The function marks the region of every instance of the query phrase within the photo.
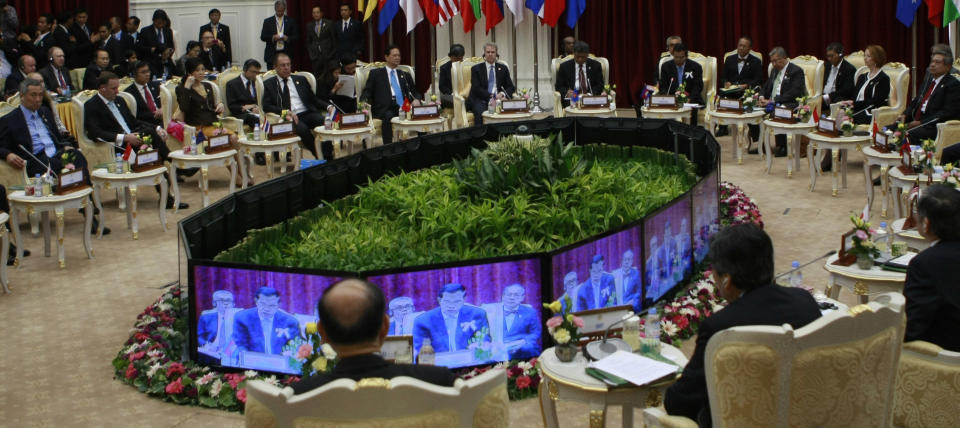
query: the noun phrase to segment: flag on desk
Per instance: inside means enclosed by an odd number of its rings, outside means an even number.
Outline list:
[[[489,34],[490,29],[494,28],[497,24],[503,20],[503,4],[502,0],[482,0],[482,9],[483,13],[486,18],[485,27],[486,33]]]
[[[379,0],[379,13],[377,21],[379,34],[383,34],[390,25],[399,9],[399,0]]]
[[[920,0],[898,0],[897,2],[896,15],[897,19],[907,27],[911,27],[913,23],[915,14],[920,4]]]
[[[942,25],[945,27],[951,22],[960,18],[960,0],[946,0],[944,5]]]
[[[131,144],[127,143],[122,156],[122,159],[127,162],[131,163],[135,162],[136,157],[136,153],[133,149]]]
[[[523,21],[524,17],[524,0],[505,0],[506,5],[514,16],[514,20],[515,26],[519,25]]]
[[[941,27],[942,16],[944,9],[945,5],[945,1],[950,3],[950,0],[924,0],[927,6],[928,12],[928,19],[931,24],[936,27]]]
[[[399,6],[403,11],[406,18],[406,23],[407,33],[410,33],[414,29],[416,25],[424,19],[424,13],[418,0],[400,0]]]
[[[572,29],[575,27],[578,20],[585,10],[586,6],[586,0],[567,0],[566,13],[567,13],[566,20],[568,27]]]

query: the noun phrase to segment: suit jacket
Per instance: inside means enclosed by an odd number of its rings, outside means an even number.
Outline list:
[[[351,18],[345,32],[343,28],[344,24],[344,20],[338,20],[334,22],[337,42],[337,57],[341,56],[345,53],[350,53],[356,55],[363,50],[364,36],[364,32],[361,23],[357,20]]]
[[[321,20],[322,26],[318,33],[316,27],[318,22],[314,21],[309,22],[305,30],[306,36],[308,54],[311,61],[322,61],[324,66],[336,57],[337,47],[337,33],[333,21],[325,18]]]
[[[722,82],[729,82],[733,85],[745,84],[752,88],[760,85],[762,80],[762,61],[758,58],[752,55],[748,54],[742,69],[739,69],[739,55],[735,53],[725,58],[723,66],[723,78]]]
[[[925,122],[933,120],[937,123],[957,118],[960,114],[960,105],[958,105],[958,97],[960,97],[960,83],[957,79],[947,73],[940,80],[928,99],[926,110],[921,114],[920,121]],[[918,88],[917,94],[907,107],[904,113],[908,121],[913,120],[916,111],[922,108],[924,95],[932,81],[932,79],[928,84]]]
[[[659,76],[659,86],[661,94],[671,94],[676,92],[681,81],[686,84],[686,92],[689,92],[688,102],[699,104],[703,104],[702,94],[703,86],[703,74],[702,67],[696,62],[691,60],[687,60],[684,65],[682,78],[677,76],[677,67],[673,61],[668,61],[661,66]]]
[[[167,48],[174,48],[173,34],[170,28],[165,27],[161,29],[163,40],[161,41],[155,26],[151,25],[141,29],[135,43],[135,48],[138,59],[146,61],[151,64],[159,64],[161,59],[162,52]]]
[[[10,153],[15,153],[29,163],[35,163],[30,155],[34,152],[33,142],[22,108],[16,107],[0,119],[0,159],[5,160]],[[64,151],[65,143],[62,139],[55,123],[52,112],[45,106],[41,106],[37,113],[46,126],[58,152]],[[20,145],[29,150],[30,154],[21,149]]]
[[[202,51],[201,49],[200,57],[205,67],[208,71],[217,72],[226,68],[227,62],[225,51],[221,49],[217,45],[213,45],[209,51]]]
[[[452,67],[453,61],[449,61],[440,66],[439,70],[438,87],[441,94],[448,95],[452,95],[453,91],[452,82]]]
[[[913,258],[908,266],[903,293],[906,299],[906,311],[907,321],[904,341],[922,340],[933,343],[947,350],[960,352],[960,335],[956,334],[960,326],[960,283],[954,270],[960,259],[960,241],[941,241],[923,251]]]
[[[224,52],[226,61],[232,62],[232,50],[231,45],[230,30],[228,26],[222,23],[218,23],[216,38],[224,43]],[[200,28],[197,40],[202,40],[202,34],[206,31],[212,31],[212,26],[210,22],[200,27]]]
[[[5,98],[10,96],[19,91],[20,84],[25,78],[22,72],[14,65],[14,69],[11,73],[6,79],[5,83],[4,94]]]
[[[81,27],[79,23],[74,23],[69,29],[69,34],[76,39],[73,56],[68,59],[71,68],[81,68],[93,61],[94,45],[91,41],[89,34],[93,34],[96,30],[87,25]]]
[[[386,67],[382,67],[370,71],[367,81],[365,84],[361,98],[365,100],[371,104],[372,116],[381,118],[392,116],[393,109],[398,107],[392,95],[390,81]],[[412,100],[420,98],[420,94],[416,91],[415,84],[412,77],[408,73],[398,68],[397,70],[398,81],[403,97]]]
[[[263,330],[257,307],[252,307],[238,312],[234,317],[234,322],[232,339],[238,350],[267,353]],[[273,331],[269,333],[271,348],[269,354],[280,355],[283,347],[290,340],[297,337],[300,333],[299,323],[296,318],[285,312],[277,310],[274,315],[272,326]]]
[[[621,267],[612,272],[615,280],[616,289],[618,297],[622,297],[619,304],[629,305],[640,308],[642,287],[639,269],[635,267],[631,267],[628,271],[624,273]]]
[[[418,354],[424,338],[430,339],[432,346],[436,352],[445,352],[452,351],[449,341],[446,326],[440,308],[438,307],[423,313],[415,319],[413,336],[415,353]],[[486,313],[480,308],[465,303],[460,309],[457,320],[457,330],[455,334],[455,350],[466,350],[473,335],[485,328],[489,328]]]
[[[98,87],[97,80],[99,76],[102,71],[99,67],[94,64],[89,64],[85,69],[84,75],[82,83],[82,89],[85,90],[92,89],[96,90]]]
[[[147,105],[146,100],[138,89],[136,83],[128,85],[125,91],[133,96],[137,104],[137,110],[136,119],[143,122],[151,123],[155,125],[161,125],[162,120],[155,118]],[[151,80],[145,86],[150,92],[157,109],[161,109],[161,101],[159,89],[159,82]]]
[[[509,352],[509,359],[528,359],[537,356],[540,348],[541,328],[539,313],[529,305],[523,304],[519,305],[510,328],[507,328],[503,305],[502,303],[482,305],[486,312],[491,329],[491,336],[495,342],[499,340],[506,343],[518,340],[525,340],[523,345]]]
[[[244,85],[242,78],[239,76],[227,83],[225,92],[226,104],[231,113],[235,116],[241,114],[243,105],[257,104],[256,97],[250,93]],[[255,84],[251,81],[252,88],[256,92]]]
[[[825,61],[824,83],[823,93],[829,95],[829,99],[830,103],[834,103],[846,100],[853,100],[856,96],[854,81],[854,76],[857,70],[854,66],[844,59],[840,63],[838,72],[835,81],[834,90],[828,94],[826,93],[826,85],[833,68],[833,66],[829,61]]]
[[[471,88],[468,103],[482,102],[485,106],[491,98],[488,92],[488,63],[486,61],[475,65],[471,69]],[[511,79],[509,69],[502,64],[496,63],[495,68],[496,84],[496,93],[504,92],[508,98],[513,96],[516,89],[514,84]]]
[[[580,285],[577,297],[577,310],[581,311],[595,309],[617,305],[616,292],[616,288],[614,276],[608,273],[602,273],[600,280],[599,290],[597,289],[589,278]],[[596,305],[595,300],[597,292],[599,292],[599,302],[600,306]],[[607,304],[611,296],[613,296],[613,303]]]
[[[116,34],[112,34],[107,40],[100,42],[100,47],[108,51],[110,58],[110,64],[114,66],[120,63],[123,56],[124,52],[131,50],[136,50],[136,45],[134,40],[130,35],[121,30],[119,41]]]
[[[60,86],[53,64],[49,64],[38,72],[43,76],[45,86],[48,91],[56,92],[56,91]],[[64,66],[59,70],[64,80],[71,92],[75,92],[76,88],[71,79],[69,71]]]
[[[99,95],[93,95],[84,105],[84,128],[92,141],[102,141],[115,142],[117,134],[122,134],[124,130],[114,117],[110,110]],[[120,112],[131,132],[144,132],[153,131],[156,127],[151,123],[137,120],[127,106],[122,97],[116,96],[115,101]]]
[[[577,76],[576,65],[575,59],[561,63],[557,73],[556,91],[560,93],[561,97],[565,97],[568,90],[575,89]],[[591,94],[598,95],[604,91],[604,83],[601,64],[596,60],[588,58],[586,61],[586,77],[588,81]],[[586,94],[581,89],[580,94]]]
[[[343,358],[337,364],[329,373],[315,375],[301,380],[291,385],[295,394],[302,394],[338,379],[346,378],[356,381],[365,378],[379,378],[390,379],[400,376],[407,376],[444,387],[451,387],[457,379],[450,370],[443,367],[425,365],[397,364],[389,363],[377,354],[367,354]]]
[[[272,65],[275,56],[278,51],[276,46],[276,42],[272,41],[272,37],[277,33],[277,23],[276,16],[274,15],[264,19],[262,26],[260,39],[266,43],[264,53],[264,61]],[[284,14],[283,23],[284,35],[288,36],[288,40],[284,42],[284,52],[292,52],[295,50],[293,46],[298,37],[298,32],[296,23],[288,16]]]
[[[168,80],[173,77],[180,77],[184,74],[182,69],[178,67],[177,62],[171,58],[166,61],[162,61],[156,64],[150,64],[152,79]],[[163,79],[165,75],[167,79]]]
[[[216,105],[214,94],[213,85],[203,81],[206,97],[202,96],[196,91],[181,84],[177,86],[175,90],[178,104],[181,110],[184,114],[184,120],[188,125],[195,126],[210,126],[219,119],[215,109]]]
[[[325,101],[318,99],[315,95],[305,77],[291,74],[290,77],[292,84],[290,90],[296,90],[301,100],[309,112],[320,111],[324,111],[329,104]],[[262,107],[265,112],[280,114],[283,109],[282,90],[279,77],[271,77],[264,82],[263,86],[262,103]]]
[[[56,45],[53,33],[52,31],[40,37],[32,39],[26,42],[22,41],[20,42],[20,49],[21,54],[30,54],[36,59],[36,68],[39,70],[46,66],[49,61],[48,54],[48,49],[51,47]],[[15,65],[15,61],[10,62]]]
[[[68,29],[60,24],[52,28],[53,45],[61,48],[64,52],[66,61],[64,66],[69,67],[72,59],[75,53],[75,43],[69,40],[70,34]],[[46,51],[42,53],[46,57],[48,57],[48,53]]]
[[[806,95],[806,86],[804,73],[803,69],[793,63],[788,63],[784,70],[778,71],[774,68],[774,73],[766,82],[761,93],[766,99],[770,99],[773,92],[777,74],[783,72],[785,76],[781,83],[780,94],[773,101],[778,105],[782,105],[788,108],[794,108],[798,105],[796,98]]]
[[[737,326],[754,325],[768,325],[779,326],[787,322],[795,329],[801,328],[820,317],[821,313],[814,298],[805,290],[771,284],[745,292],[741,297],[704,320],[700,325],[694,352],[678,381],[667,389],[664,402],[668,414],[685,416],[699,422],[701,426],[710,426],[711,420],[707,393],[705,363],[706,347],[711,337],[719,331]]]
[[[207,343],[217,341],[217,336],[220,326],[218,325],[219,319],[219,314],[217,309],[210,309],[202,312],[198,322],[198,346],[202,346]],[[223,333],[225,335],[224,342],[225,346],[229,342],[232,336],[233,322],[235,314],[242,309],[232,308],[227,310],[224,320]]]
[[[869,114],[871,110],[888,105],[890,86],[890,78],[885,72],[879,71],[878,75],[868,81],[868,73],[864,73],[858,78],[852,99],[854,100],[853,109],[855,113],[867,109],[867,110],[855,116],[856,123],[869,123],[870,119]],[[863,101],[857,100],[857,96],[865,85]]]

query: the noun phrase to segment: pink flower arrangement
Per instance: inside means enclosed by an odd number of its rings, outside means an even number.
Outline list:
[[[183,391],[184,387],[182,383],[182,378],[178,378],[173,382],[169,383],[165,388],[165,392],[168,394],[175,394],[173,395],[179,394]]]
[[[516,382],[516,387],[519,389],[526,389],[530,387],[531,385],[531,380],[530,376],[522,375],[517,377]]]
[[[576,327],[578,328],[582,328],[584,327],[584,323],[583,319],[577,316],[574,316],[573,318],[573,322]]]
[[[224,379],[228,382],[231,387],[232,388],[236,389],[237,387],[245,378],[244,376],[239,374],[233,373],[229,373],[224,375]]]
[[[563,321],[562,317],[558,315],[547,320],[546,325],[549,328],[555,328],[559,326],[560,326]],[[582,321],[581,319],[581,323],[582,325]]]
[[[313,351],[311,345],[308,343],[303,343],[298,349],[295,357],[299,360],[305,359],[311,355]]]
[[[125,378],[128,379],[135,379],[138,374],[138,372],[134,366],[135,365],[131,362],[128,366],[125,373]]]
[[[174,374],[181,374],[185,373],[185,367],[180,363],[175,362],[170,364],[170,365],[166,371],[166,375],[168,378],[172,378]]]
[[[243,403],[246,403],[246,392],[245,388],[241,388],[243,389],[238,389],[236,392],[236,396],[237,400]]]

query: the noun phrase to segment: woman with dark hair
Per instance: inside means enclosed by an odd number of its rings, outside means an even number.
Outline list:
[[[115,67],[116,74],[122,78],[125,77],[130,77],[134,71],[132,67],[138,60],[138,57],[135,51],[129,49],[124,52],[118,63]]]
[[[199,58],[200,54],[202,50],[202,45],[197,41],[188,41],[186,48],[186,52],[176,62],[176,67],[178,75],[184,77],[188,74],[185,70],[185,61],[189,58]]]
[[[347,54],[338,62],[333,62],[328,65],[330,72],[326,73],[327,79],[320,79],[317,83],[317,98],[331,102],[341,109],[346,113],[355,113],[357,109],[357,101],[355,96],[336,95],[336,93],[344,85],[340,80],[340,74],[354,76],[356,67],[356,59],[351,55]]]
[[[856,82],[856,96],[854,100],[847,100],[840,102],[847,107],[851,107],[854,112],[854,124],[869,124],[872,120],[872,110],[881,107],[888,105],[891,84],[889,76],[881,69],[886,63],[886,52],[880,45],[868,45],[864,51],[864,62],[869,71],[859,76]]]
[[[215,127],[214,123],[220,121],[219,117],[225,110],[224,105],[215,101],[213,84],[205,80],[206,71],[201,60],[197,58],[185,58],[185,75],[175,90],[178,104],[186,124],[196,127],[207,139],[219,135],[228,134],[231,147],[239,151],[238,136],[232,131]],[[238,175],[238,183],[242,183],[243,178]],[[238,154],[237,159],[238,165],[241,160]]]
[[[175,77],[179,77],[183,76],[182,70],[178,67],[173,58],[174,48],[166,48],[161,55],[161,60],[158,68],[151,64],[151,71],[153,78],[165,81]]]

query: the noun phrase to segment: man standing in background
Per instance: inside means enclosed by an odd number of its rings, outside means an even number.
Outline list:
[[[323,10],[318,6],[312,7],[312,16],[313,20],[309,25],[306,32],[307,48],[309,57],[311,62],[312,70],[318,81],[326,81],[336,58],[336,33],[333,22],[328,19],[324,18]]]
[[[221,13],[218,9],[214,8],[209,11],[208,15],[210,22],[200,27],[198,40],[202,40],[203,32],[210,31],[213,35],[217,44],[223,51],[225,55],[225,60],[228,64],[232,62],[232,55],[230,34],[230,30],[228,26],[220,23]]]
[[[336,27],[337,53],[338,59],[348,52],[360,59],[363,48],[364,35],[361,23],[351,19],[352,11],[349,2],[342,2],[339,8],[340,20],[335,22]]]
[[[285,1],[279,0],[274,2],[275,16],[267,18],[263,21],[260,39],[266,43],[264,54],[264,59],[268,70],[273,69],[275,59],[277,54],[284,53],[292,59],[293,46],[291,45],[297,40],[298,34],[296,23],[290,17],[285,14],[287,6]]]

